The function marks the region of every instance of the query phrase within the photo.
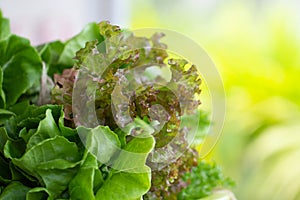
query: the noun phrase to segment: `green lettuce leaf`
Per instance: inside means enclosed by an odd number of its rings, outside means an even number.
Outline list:
[[[80,168],[76,175],[72,180],[69,185],[69,190],[71,199],[76,200],[87,199],[91,200],[95,200],[94,189],[96,189],[102,185],[104,180],[103,179],[101,171],[99,169],[98,163],[96,157],[90,153],[86,153],[85,157],[84,162]]]
[[[122,199],[127,200],[135,200],[140,198],[150,189],[151,183],[151,169],[145,165],[146,160],[149,153],[153,150],[155,142],[154,143],[154,138],[151,136],[147,138],[135,138],[131,140],[120,154],[117,159],[114,165],[116,171],[113,171],[112,175],[104,182],[102,187],[98,191],[96,195],[96,200],[103,200],[107,199],[116,200]]]
[[[64,69],[73,67],[75,61],[74,59],[76,51],[85,46],[86,41],[96,40],[103,41],[103,37],[99,33],[99,28],[96,23],[90,23],[77,35],[63,43],[63,42],[59,41],[55,41],[50,43],[39,46],[37,48],[42,59],[46,63],[48,71],[48,75],[51,77],[56,73],[61,74]]]
[[[88,151],[95,155],[100,162],[104,164],[107,164],[113,156],[117,153],[121,146],[121,144],[118,138],[117,134],[116,134],[107,127],[101,126],[99,126],[93,129],[85,129],[85,131],[89,131],[86,141],[85,145]],[[82,134],[83,130],[83,127],[79,127],[78,130],[79,134]]]
[[[9,183],[11,180],[11,174],[8,162],[6,161],[1,157],[0,158],[0,170],[1,168],[0,173],[0,185]]]
[[[51,110],[51,114],[53,117],[56,123],[57,123],[59,119],[61,114],[62,106],[56,105],[46,105],[38,107],[33,105],[27,105],[29,106],[25,106],[22,108],[16,108],[16,106],[14,106],[12,110],[16,113],[20,112],[21,114],[18,115],[15,119],[17,125],[17,129],[19,132],[22,128],[26,127],[28,129],[37,129],[41,120],[43,120],[46,116],[46,112],[49,108]],[[23,105],[23,102],[20,104]]]
[[[3,107],[4,107],[5,103],[6,100],[4,91],[3,90],[3,85],[2,87],[3,83],[3,72],[1,66],[0,69],[0,106]]]
[[[0,40],[4,39],[10,35],[10,28],[9,21],[8,19],[3,17],[2,14],[1,9],[0,12],[0,31],[1,29],[0,34]]]
[[[18,182],[12,182],[3,190],[0,196],[0,199],[3,200],[24,200],[26,196],[26,193],[31,189],[28,187],[23,185],[22,183]]]
[[[75,143],[71,143],[65,138],[61,136],[56,136],[56,137],[47,139],[29,149],[23,156],[18,158],[18,155],[15,154],[9,146],[9,142],[5,145],[4,153],[6,157],[12,160],[13,164],[23,170],[27,173],[32,175],[40,181],[50,192],[56,196],[66,189],[69,182],[75,174],[77,165],[80,163],[80,155],[77,147]]]
[[[62,122],[63,116],[63,111],[61,106],[55,105],[46,105],[39,107],[22,102],[14,105],[11,109],[14,113],[18,113],[18,116],[13,116],[5,122],[5,127],[0,127],[0,153],[8,159],[9,163],[2,159],[0,165],[3,166],[3,174],[0,172],[0,182],[7,183],[13,180],[17,180],[23,183],[36,186],[27,194],[27,198],[38,199],[45,196],[50,198],[58,197],[67,188],[70,181],[76,173],[81,162],[82,153],[79,152],[79,147],[80,142],[75,143],[62,136],[61,129],[67,137],[74,136],[75,129],[72,132],[72,136],[70,133],[66,134],[67,127],[63,128]],[[9,129],[9,135],[7,131]]]
[[[4,127],[0,127],[0,153],[4,154],[3,153],[4,151],[4,147],[8,139],[7,133],[5,128]]]
[[[124,172],[137,173],[148,173],[151,171],[150,168],[145,165],[147,158],[149,153],[153,150],[155,142],[153,137],[150,134],[148,137],[144,138],[133,138],[125,147],[121,152],[116,160],[113,165],[113,168]]]
[[[150,188],[151,182],[151,178],[150,171],[147,175],[147,173],[134,173],[118,172],[120,173],[115,173],[110,179],[106,181],[103,185],[98,191],[96,196],[96,200],[108,200],[106,199],[115,200],[133,200],[140,199],[142,195],[144,195]]]
[[[5,94],[5,99],[3,99],[3,94],[1,100],[0,106],[5,108],[5,104],[8,106],[15,104],[20,96],[30,89],[33,85],[39,82],[41,76],[42,70],[42,63],[40,58],[36,50],[30,44],[28,40],[15,35],[11,35],[4,40],[0,41],[0,58],[1,56],[0,65],[2,72],[3,80],[2,85],[2,89]],[[0,82],[1,84],[1,77]]]
[[[52,110],[48,109],[46,111],[46,117],[42,120],[40,122],[36,132],[32,135],[27,143],[27,149],[29,149],[34,146],[43,141],[46,139],[55,137],[56,136],[60,135],[60,132],[51,113],[51,111]]]
[[[2,123],[11,117],[11,116],[15,116],[16,115],[12,112],[4,109],[0,109],[0,124],[4,124]]]
[[[71,182],[69,186],[70,194],[75,199],[82,199],[82,197],[99,200],[103,199],[120,200],[118,199],[130,200],[134,200],[139,198],[145,194],[149,189],[151,184],[151,172],[150,168],[146,166],[146,161],[148,154],[154,149],[154,138],[150,135],[145,138],[134,138],[127,143],[123,149],[121,149],[121,145],[117,135],[107,127],[103,126],[99,126],[93,129],[89,129],[82,127],[78,127],[78,131],[81,135],[86,136],[86,145],[88,153],[85,156],[85,160],[76,176]],[[108,168],[104,163],[112,164],[112,168]],[[100,165],[101,172],[99,169]]]
[[[26,200],[39,200],[46,199],[50,200],[54,198],[53,197],[51,194],[46,188],[45,188],[38,187],[34,188],[28,191],[26,195]]]

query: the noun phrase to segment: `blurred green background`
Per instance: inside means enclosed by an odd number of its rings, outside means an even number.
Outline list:
[[[222,167],[226,175],[231,176],[237,183],[234,191],[238,199],[245,200],[300,200],[300,79],[300,39],[299,35],[300,19],[299,11],[300,5],[297,1],[219,1],[167,0],[163,1],[153,0],[151,1],[134,1],[131,12],[131,28],[154,27],[168,28],[187,35],[204,47],[216,64],[222,76],[226,92],[227,112],[225,126],[220,140],[211,157]]]

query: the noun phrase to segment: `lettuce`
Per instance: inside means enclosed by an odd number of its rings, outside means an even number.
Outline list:
[[[2,14],[1,10],[0,12],[0,31],[1,29],[0,34],[0,40],[5,39],[9,34],[10,36],[10,28],[9,21],[8,19],[3,17]]]
[[[21,95],[25,93],[35,84],[39,83],[42,71],[42,66],[41,59],[38,54],[35,48],[31,46],[28,40],[15,35],[11,35],[0,41],[0,95],[0,107],[3,108],[15,104],[21,96]]]
[[[37,48],[42,59],[47,66],[47,71],[49,76],[52,77],[56,73],[61,74],[64,69],[73,67],[74,63],[75,63],[74,59],[76,51],[77,51],[84,46],[86,41],[96,40],[103,41],[103,37],[99,33],[99,28],[96,23],[90,23],[77,35],[70,39],[65,42],[57,41],[52,42],[41,45],[37,47]]]
[[[18,182],[11,182],[2,192],[0,197],[1,197],[2,200],[9,200],[14,199],[18,200],[20,199],[24,199],[24,198],[29,190],[30,190],[30,188],[23,185],[22,183]]]
[[[65,42],[55,41],[35,47],[31,46],[29,40],[10,33],[9,21],[0,14],[0,199],[28,200],[53,199],[126,200],[151,199],[189,199],[195,192],[202,192],[196,198],[200,198],[212,194],[212,189],[226,182],[214,166],[199,164],[197,152],[187,145],[186,136],[189,131],[197,131],[199,120],[193,114],[202,120],[201,129],[208,123],[206,115],[199,114],[200,101],[197,97],[201,91],[199,87],[201,80],[195,66],[182,59],[171,59],[167,52],[167,46],[159,41],[163,34],[157,33],[150,38],[138,37],[106,22],[92,23],[86,26],[82,32]],[[74,97],[75,77],[80,77],[80,70],[86,70],[97,79],[82,79],[78,86],[85,88],[83,95],[95,94],[95,107],[91,106],[89,98],[82,107],[96,110],[97,122],[95,126],[75,126],[74,117]],[[172,148],[187,149],[183,156],[159,170],[152,171],[157,163],[153,162],[153,152],[160,148],[168,153],[167,145],[171,140],[175,141]],[[169,69],[171,84],[156,86],[153,81],[163,82],[165,78],[161,75],[155,75],[159,70],[152,68],[155,72],[145,70],[141,77],[130,73],[138,70],[138,66],[152,66]],[[121,126],[113,116],[116,105],[123,106],[128,99],[130,103],[130,117],[134,118],[130,122],[119,113],[119,120],[124,122]],[[136,82],[146,79],[147,87],[137,88],[137,85],[129,85],[135,89],[135,95],[131,98],[126,97],[126,87],[122,87],[122,83]],[[119,99],[113,99],[115,86],[122,94]],[[204,175],[211,178],[205,179],[198,185],[197,177]],[[55,85],[50,95],[49,88],[53,87],[53,81]],[[107,59],[113,62],[107,63]],[[79,117],[90,117],[83,115]]]
[[[154,140],[152,137],[144,138],[136,138],[127,143],[124,148],[125,152],[136,152],[143,153],[143,159],[135,161],[126,155],[116,153],[115,149],[109,146],[112,142],[120,146],[120,142],[116,133],[112,132],[108,127],[100,126],[90,129],[83,127],[76,128],[81,131],[85,131],[89,140],[87,140],[86,149],[82,147],[79,137],[75,128],[73,135],[66,133],[66,127],[59,123],[63,117],[62,107],[47,105],[41,107],[37,107],[28,105],[24,114],[18,117],[12,116],[6,123],[6,127],[2,127],[0,133],[1,149],[0,164],[1,168],[0,179],[1,185],[7,185],[0,196],[1,200],[3,198],[24,199],[26,195],[28,199],[38,199],[41,197],[48,199],[55,199],[66,195],[72,199],[85,199],[82,197],[91,197],[88,199],[107,199],[108,196],[115,195],[110,199],[135,199],[139,198],[149,190],[151,184],[150,175],[150,169],[145,164],[147,156],[154,146]],[[107,168],[105,164],[98,162],[96,155],[104,156],[103,161],[107,162],[117,155],[117,158],[114,164],[119,166],[119,170]],[[129,161],[134,164],[129,166],[138,168],[137,169],[145,168],[147,169],[139,173],[133,173],[128,169],[120,166]],[[21,191],[19,196],[15,196],[16,189]]]

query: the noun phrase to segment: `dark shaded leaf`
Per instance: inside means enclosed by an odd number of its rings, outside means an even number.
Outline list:
[[[28,191],[26,196],[26,200],[46,200],[53,199],[53,195],[52,197],[51,194],[46,188],[35,187],[37,188],[34,188]]]
[[[19,182],[13,182],[10,184],[5,188],[4,189],[1,194],[0,197],[1,200],[25,200],[26,198],[26,194],[30,189],[30,188],[25,186]]]

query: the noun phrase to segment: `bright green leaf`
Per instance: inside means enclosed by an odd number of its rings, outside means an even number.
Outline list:
[[[4,39],[8,36],[10,35],[10,29],[9,20],[3,17],[2,14],[1,9],[0,12],[0,31],[1,29],[0,34],[0,40]]]
[[[98,191],[96,197],[97,200],[107,199],[116,200],[120,199],[129,200],[134,200],[139,198],[145,194],[149,190],[151,183],[151,169],[145,165],[148,154],[153,150],[155,144],[154,139],[151,135],[146,138],[134,138],[130,141],[119,155],[116,161],[113,166],[113,169],[117,170],[109,179],[105,181],[103,185]]]
[[[83,164],[78,172],[72,181],[70,182],[69,187],[70,195],[71,199],[77,199],[79,200],[84,199],[88,199],[92,200],[95,199],[94,193],[93,191],[95,180],[94,181],[95,175],[97,171],[101,173],[98,167],[98,165],[97,160],[95,156],[89,153],[87,153],[85,160]]]
[[[79,49],[84,47],[85,43],[88,41],[94,40],[103,41],[102,37],[99,33],[99,29],[96,23],[91,23],[86,26],[79,34],[70,39],[64,43],[60,41],[56,41],[37,47],[43,60],[46,64],[48,69],[48,74],[51,78],[55,73],[61,74],[64,69],[73,67],[75,54]]]
[[[103,41],[103,37],[99,34],[99,28],[97,24],[95,23],[90,23],[77,35],[69,40],[65,43],[65,47],[60,57],[58,62],[64,64],[62,65],[66,65],[73,66],[74,62],[73,58],[74,58],[76,51],[77,51],[81,48],[83,48],[87,40],[88,41],[95,40],[96,38],[99,42]]]
[[[72,178],[76,172],[76,167],[80,161],[80,156],[76,144],[70,142],[65,138],[61,136],[56,136],[56,137],[47,139],[31,148],[20,158],[16,158],[13,152],[12,148],[5,146],[5,155],[12,160],[14,164],[26,172],[38,178],[40,182],[45,184],[46,188],[54,195],[59,195],[62,191],[66,189],[69,182]]]
[[[0,107],[3,108],[5,107],[6,97],[5,99],[5,94],[2,87],[3,83],[3,72],[1,66],[0,69]]]
[[[105,182],[103,186],[99,189],[96,195],[96,200],[108,200],[106,199],[115,200],[134,200],[139,198],[144,194],[150,189],[151,182],[151,178],[150,173],[129,173],[121,172],[113,175],[110,179]]]
[[[145,165],[147,157],[148,157],[149,153],[153,150],[155,143],[154,139],[151,135],[146,138],[133,138],[125,147],[121,152],[116,160],[113,165],[113,168],[119,170],[119,171],[123,171],[135,173],[147,173],[149,172],[149,168]]]
[[[86,147],[88,151],[95,155],[100,162],[104,164],[109,162],[115,153],[117,153],[120,148],[121,145],[117,135],[106,126],[107,127],[101,126],[99,126],[93,129],[87,129],[83,127],[78,127],[77,129],[79,134],[82,135],[88,134],[86,141]]]
[[[40,80],[42,69],[42,63],[40,58],[38,54],[34,48],[30,44],[28,40],[15,35],[11,35],[5,40],[0,41],[0,56],[1,58],[0,63],[3,73],[3,83],[2,87],[6,97],[6,105],[13,105],[17,101],[19,97],[27,91],[33,85]]]
[[[46,112],[46,117],[42,120],[40,122],[36,132],[30,139],[27,144],[27,149],[28,149],[41,142],[48,138],[52,138],[61,134],[55,122],[50,109],[47,109]]]

